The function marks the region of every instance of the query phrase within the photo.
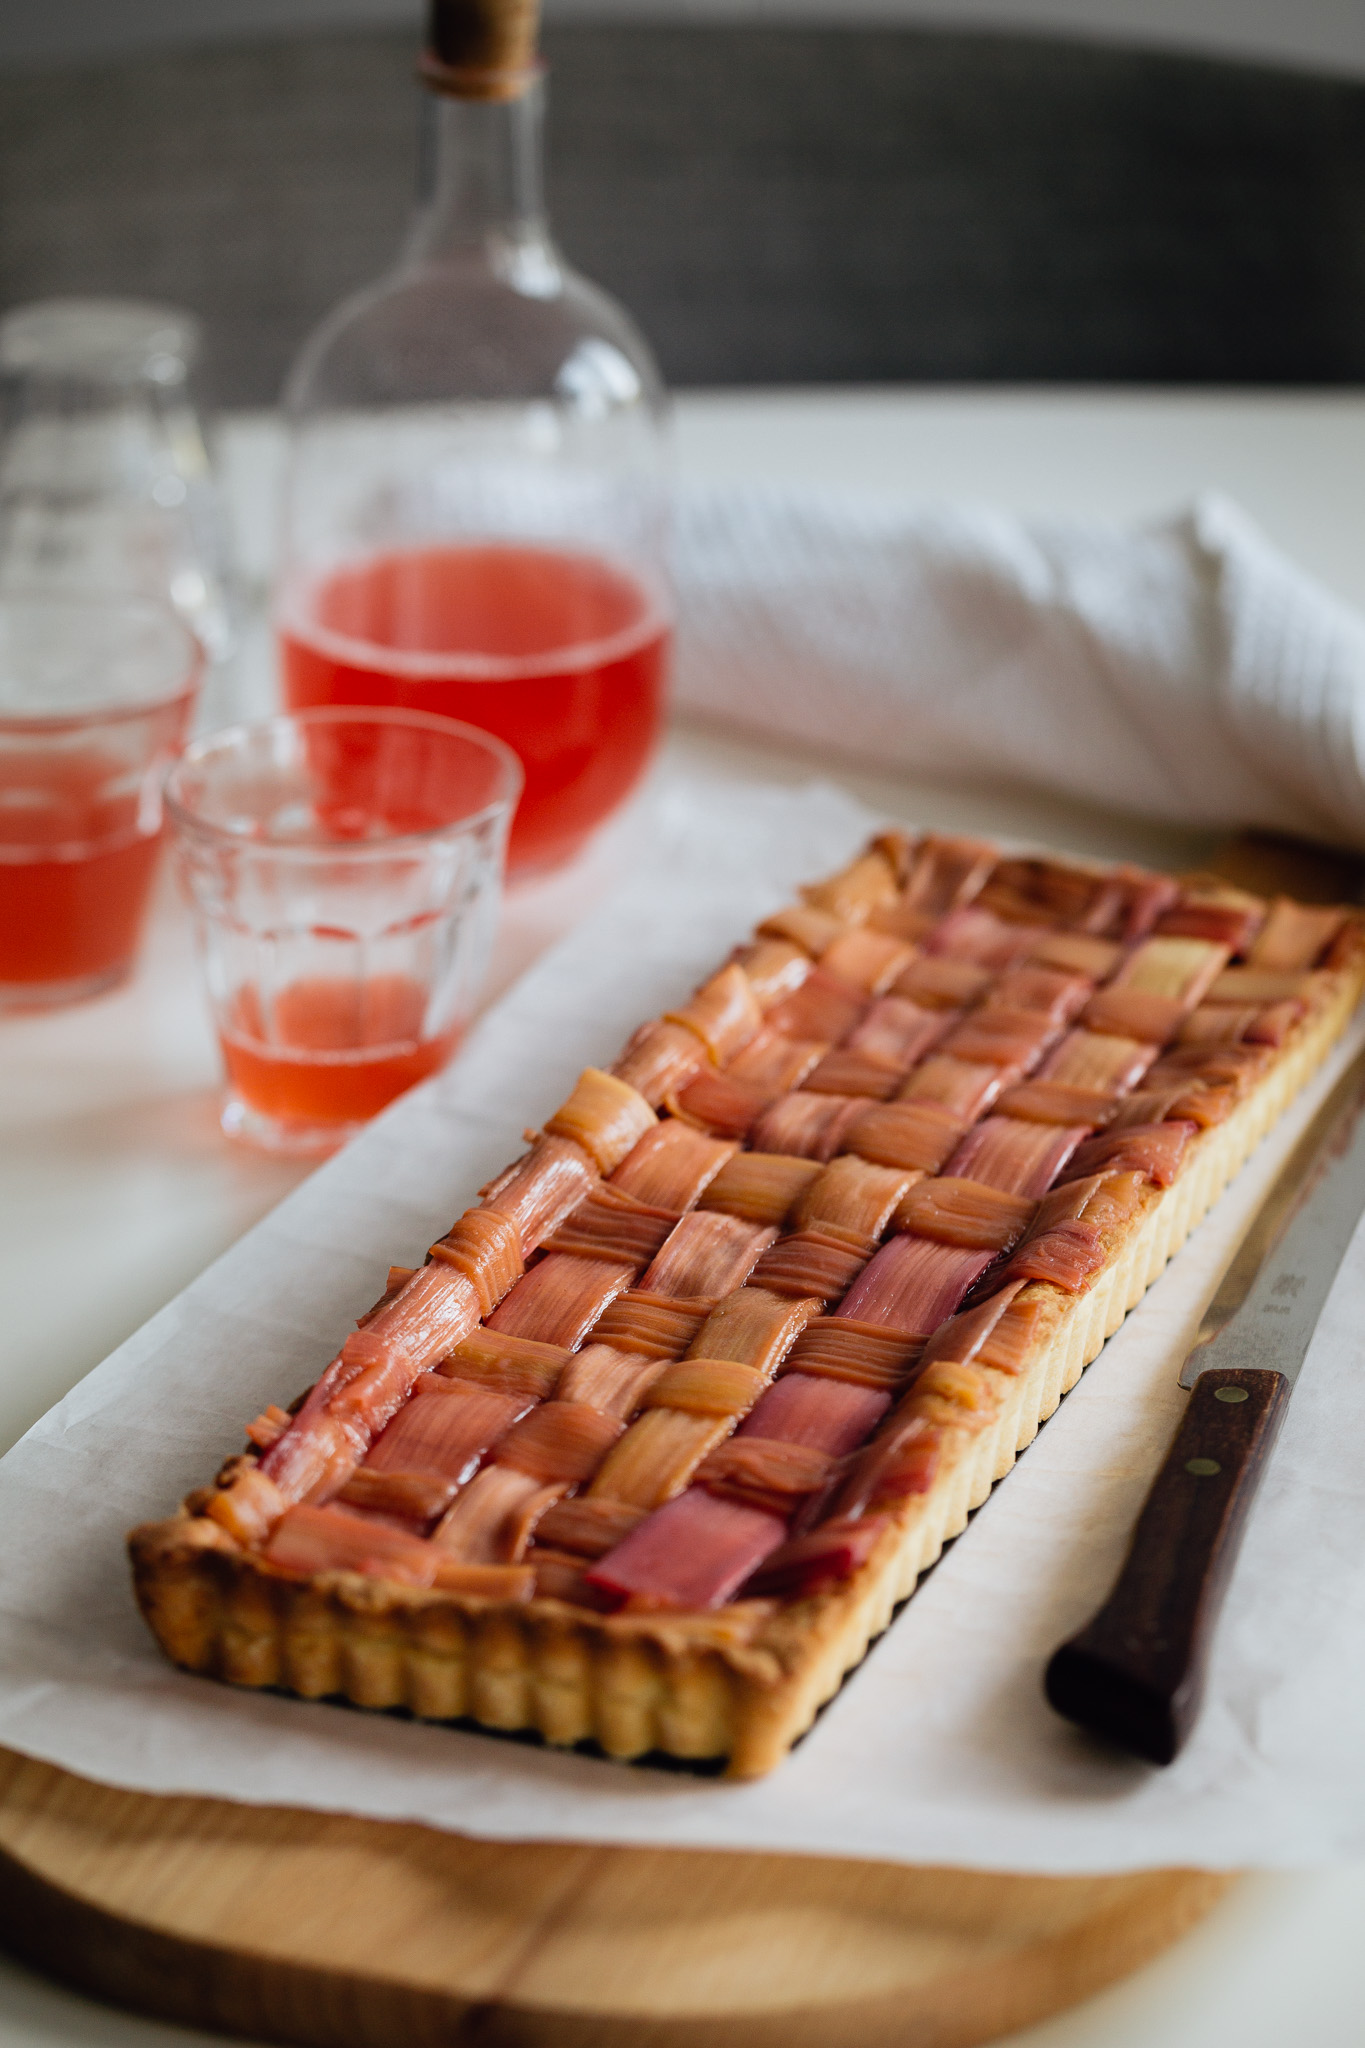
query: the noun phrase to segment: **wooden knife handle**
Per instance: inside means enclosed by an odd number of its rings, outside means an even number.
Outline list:
[[[1163,1765],[1172,1761],[1191,1732],[1201,1704],[1212,1635],[1242,1537],[1246,1515],[1288,1403],[1290,1383],[1277,1371],[1212,1369],[1198,1376],[1177,1435],[1140,1514],[1126,1561],[1110,1596],[1091,1622],[1055,1652],[1046,1671],[1046,1695],[1056,1711],[1145,1758]]]

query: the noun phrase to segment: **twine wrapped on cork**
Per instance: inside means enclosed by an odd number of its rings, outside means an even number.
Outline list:
[[[419,68],[424,82],[435,91],[449,96],[482,101],[510,100],[522,96],[536,73],[540,0],[429,0],[427,37]]]

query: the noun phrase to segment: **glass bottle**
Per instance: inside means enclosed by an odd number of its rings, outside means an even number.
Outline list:
[[[461,718],[505,739],[522,758],[527,784],[510,840],[509,869],[525,874],[564,863],[639,781],[658,738],[672,631],[665,562],[664,393],[648,348],[622,309],[567,267],[549,236],[539,190],[543,75],[535,59],[535,8],[521,0],[433,0],[422,77],[432,93],[428,186],[394,271],[337,307],[303,347],[284,391],[291,440],[276,616],[285,700],[291,709],[324,702],[405,705]]]

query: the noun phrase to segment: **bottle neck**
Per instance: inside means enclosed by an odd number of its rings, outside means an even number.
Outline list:
[[[541,189],[541,143],[543,88],[539,76],[532,75],[525,90],[514,99],[476,100],[435,93],[428,99],[424,191],[405,251],[406,261],[423,264],[481,256],[505,282],[539,295],[558,286],[558,269],[544,214]]]

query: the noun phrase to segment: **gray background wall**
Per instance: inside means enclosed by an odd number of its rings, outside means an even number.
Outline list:
[[[830,25],[909,23],[933,26],[1060,32],[1159,48],[1182,49],[1365,74],[1365,7],[1360,0],[544,0],[547,20],[815,22]],[[414,24],[420,17],[420,0],[0,0],[0,62],[94,53],[151,44],[181,45],[200,40],[293,34],[330,25],[374,26]]]
[[[1142,13],[1150,38],[1054,36],[928,25],[902,0],[903,22],[747,20],[709,0],[686,22],[651,19],[650,0],[609,21],[551,1],[545,41],[553,78],[549,184],[553,216],[567,254],[635,311],[675,384],[932,379],[1265,383],[1365,382],[1365,65],[1315,71],[1156,45],[1162,0],[1115,0],[1103,20]],[[301,337],[334,301],[391,262],[412,200],[416,157],[415,16],[408,0],[107,0],[96,14],[87,0],[0,3],[0,306],[60,291],[130,292],[188,303],[208,324],[210,389],[225,403],[268,403]],[[1346,43],[1349,11],[1305,0],[1293,22]],[[1038,17],[1084,0],[1031,0]],[[1242,0],[1242,29],[1269,22]],[[96,28],[119,47],[86,47]],[[1224,29],[1240,10],[1219,0]]]

